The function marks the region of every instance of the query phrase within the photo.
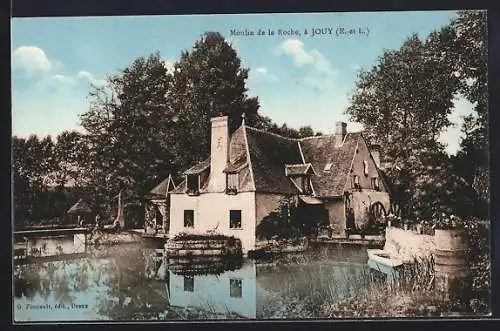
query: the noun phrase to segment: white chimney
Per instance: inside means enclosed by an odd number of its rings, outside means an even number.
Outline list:
[[[344,122],[338,122],[336,123],[335,136],[335,147],[341,146],[347,133],[347,124]]]
[[[225,191],[226,185],[226,176],[223,170],[227,167],[229,146],[229,131],[228,116],[223,116],[221,117],[216,117],[211,119],[211,144],[210,167],[210,173],[209,190],[212,191],[221,192]]]

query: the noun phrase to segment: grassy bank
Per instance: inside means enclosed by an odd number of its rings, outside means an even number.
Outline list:
[[[322,306],[325,317],[331,318],[366,317],[411,317],[434,316],[453,316],[459,314],[470,316],[482,316],[489,315],[491,311],[490,292],[490,267],[491,263],[489,229],[489,223],[473,220],[466,223],[466,230],[469,235],[470,258],[469,263],[472,279],[472,293],[470,301],[466,302],[454,301],[445,301],[436,290],[434,284],[434,272],[431,261],[424,261],[418,264],[407,266],[404,271],[390,287],[384,283],[373,282],[361,293],[341,301],[333,301],[327,300]]]

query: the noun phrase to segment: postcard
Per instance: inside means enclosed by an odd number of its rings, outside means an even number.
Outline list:
[[[364,12],[12,18],[13,285],[12,311],[15,323],[50,323],[134,321],[145,322],[324,319],[487,317],[491,315],[490,201],[488,119],[488,50],[487,11],[446,11]]]

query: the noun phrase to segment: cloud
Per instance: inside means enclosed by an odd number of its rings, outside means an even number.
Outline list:
[[[281,56],[285,55],[291,57],[295,67],[309,69],[306,75],[299,76],[295,75],[293,79],[294,79],[295,84],[310,86],[318,95],[325,91],[333,89],[333,86],[338,73],[332,66],[331,64],[319,50],[315,49],[307,50],[302,41],[295,39],[288,39],[279,45],[276,49],[274,54],[277,56]]]
[[[302,41],[295,39],[289,39],[279,45],[276,51],[276,55],[287,55],[293,57],[294,65],[300,68],[310,65],[320,73],[329,74],[333,74],[334,71],[329,61],[325,58],[323,54],[316,49],[306,50]]]
[[[27,72],[49,72],[53,66],[51,62],[48,58],[45,52],[40,48],[36,46],[20,46],[13,52],[12,57],[12,64],[14,70],[23,70]]]
[[[262,75],[266,75],[268,71],[267,70],[266,68],[260,67],[262,68],[257,68],[256,71],[257,73]]]
[[[100,86],[102,86],[106,84],[106,81],[103,79],[96,79],[90,72],[83,70],[78,72],[77,77],[79,79],[83,79],[88,81],[92,84]]]
[[[74,77],[62,75],[63,74],[56,74],[51,76],[52,80],[50,83],[62,84],[68,86],[72,86],[76,84],[76,80]]]
[[[267,68],[263,67],[259,67],[259,68],[250,71],[249,75],[249,79],[254,80],[261,82],[265,81],[276,82],[280,80],[278,78],[275,74],[270,72]]]

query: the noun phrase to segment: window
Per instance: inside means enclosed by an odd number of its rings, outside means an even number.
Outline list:
[[[332,166],[332,163],[327,163],[324,168],[324,171],[330,171]]]
[[[232,229],[240,229],[242,228],[241,217],[241,210],[230,210],[230,222],[229,227]]]
[[[354,175],[353,176],[353,187],[356,188],[360,188],[359,177],[360,176]]]
[[[238,174],[236,173],[228,173],[226,179],[227,177],[226,189],[226,193],[229,194],[236,194],[238,189]]]
[[[194,226],[194,210],[184,210],[184,227],[189,227],[193,228]]]
[[[195,195],[199,193],[199,176],[197,175],[187,175],[187,193],[193,195]]]
[[[192,276],[184,276],[184,291],[190,292],[194,292],[194,277]]]
[[[365,177],[366,176],[368,176],[368,163],[365,159],[363,162],[364,170]]]
[[[230,297],[237,298],[242,298],[242,280],[240,279],[230,279]]]
[[[379,182],[377,177],[373,177],[371,180],[372,189],[376,190],[380,190]]]

